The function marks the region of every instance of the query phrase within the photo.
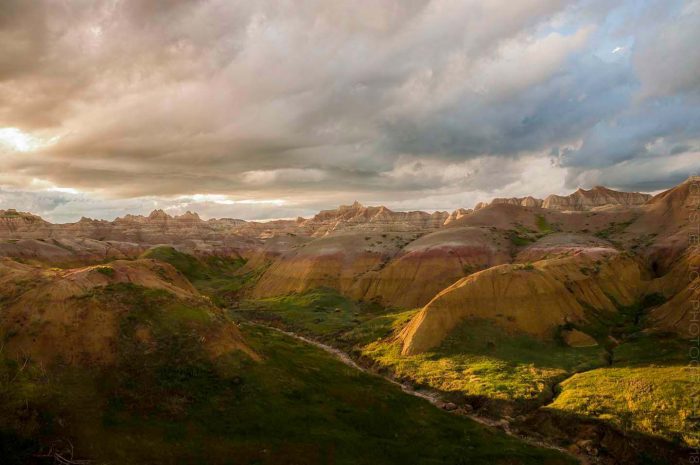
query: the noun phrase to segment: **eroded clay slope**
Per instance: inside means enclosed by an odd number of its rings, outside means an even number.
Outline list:
[[[440,291],[466,275],[500,264],[507,263],[511,260],[510,243],[503,233],[485,228],[463,227],[441,230],[424,236],[408,244],[381,270],[369,272],[360,277],[354,287],[353,294],[365,300],[373,299],[378,300],[387,305],[410,308],[424,305]]]
[[[112,363],[121,322],[131,312],[146,312],[153,309],[153,305],[141,307],[131,300],[135,294],[133,286],[150,291],[163,291],[159,301],[177,314],[179,308],[192,308],[199,320],[208,319],[219,321],[204,331],[202,326],[193,325],[192,331],[202,330],[201,339],[213,357],[231,350],[242,350],[254,356],[243,340],[235,325],[222,318],[219,310],[202,297],[186,279],[170,265],[154,260],[116,261],[109,264],[64,270],[50,269],[20,264],[4,258],[0,263],[0,292],[3,298],[0,327],[5,339],[5,351],[14,356],[29,356],[36,361],[49,364],[57,361],[86,364]],[[148,340],[149,328],[145,325],[140,335]]]
[[[616,311],[616,304],[630,305],[642,295],[649,279],[639,262],[626,254],[615,251],[593,251],[560,258],[542,260],[530,265],[517,264],[497,266],[462,279],[439,294],[418,313],[400,334],[404,354],[416,354],[438,346],[459,323],[469,318],[487,318],[507,328],[520,330],[540,338],[551,339],[558,327],[567,323],[580,323],[586,321],[586,309],[611,312]]]

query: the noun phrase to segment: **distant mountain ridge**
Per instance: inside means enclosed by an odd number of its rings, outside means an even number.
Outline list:
[[[495,198],[489,203],[479,203],[472,209],[460,208],[452,212],[438,211],[431,213],[423,211],[394,211],[384,206],[365,206],[357,201],[350,205],[342,205],[335,209],[321,211],[311,218],[299,218],[295,220],[280,220],[269,222],[259,222],[228,218],[202,220],[197,213],[188,211],[181,215],[171,215],[161,209],[153,210],[148,216],[127,214],[112,221],[82,218],[76,223],[52,224],[33,214],[12,209],[0,210],[0,238],[59,237],[66,235],[104,239],[156,243],[175,238],[204,239],[222,239],[226,236],[234,235],[265,239],[280,234],[294,233],[317,237],[336,232],[354,229],[404,231],[424,231],[435,230],[489,206],[505,204],[525,207],[564,211],[582,211],[610,207],[634,207],[644,205],[652,196],[648,194],[616,191],[602,186],[597,186],[589,190],[580,189],[567,196],[550,195],[543,200],[530,196],[519,198]]]
[[[629,207],[642,205],[651,199],[653,195],[642,193],[617,191],[601,186],[596,186],[591,189],[585,190],[580,188],[568,196],[562,196],[551,194],[544,199],[540,199],[530,196],[519,198],[495,198],[489,203],[481,202],[475,206],[475,211],[490,205],[503,204],[516,205],[526,207],[535,207],[555,210],[570,211],[585,211],[601,207],[618,206]]]

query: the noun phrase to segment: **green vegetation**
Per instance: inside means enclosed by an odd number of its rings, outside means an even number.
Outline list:
[[[225,306],[237,298],[240,292],[256,281],[265,269],[251,270],[243,272],[242,268],[246,263],[245,259],[238,257],[224,257],[216,255],[198,258],[186,253],[181,252],[170,246],[161,246],[150,249],[142,254],[140,258],[147,258],[159,260],[170,264],[188,278],[199,291],[209,296],[219,305]]]
[[[613,349],[613,357],[612,364],[616,366],[640,366],[653,364],[658,366],[661,365],[681,365],[688,362],[689,358],[687,341],[678,338],[675,334],[663,333],[640,333],[629,337],[619,345]]]
[[[96,268],[96,271],[108,277],[112,277],[115,275],[115,271],[112,267],[106,266],[100,266]]]
[[[523,247],[528,245],[549,234],[559,231],[561,229],[555,224],[550,224],[543,215],[536,215],[535,220],[537,231],[531,229],[519,223],[514,227],[516,228],[507,231],[507,236],[511,243],[517,247]]]
[[[593,234],[597,237],[604,239],[609,240],[615,236],[624,232],[626,228],[634,222],[634,220],[628,221],[619,223],[613,222],[606,228]]]
[[[555,228],[549,223],[543,215],[536,215],[536,224],[539,231],[543,234],[549,234],[555,232]]]
[[[486,265],[485,265],[464,264],[463,267],[463,272],[465,276],[470,275],[479,271],[481,271],[487,268]]]
[[[223,257],[216,255],[198,258],[186,253],[181,252],[170,246],[161,246],[150,249],[142,254],[140,258],[147,258],[159,260],[170,264],[193,282],[218,278],[228,273],[232,273],[236,271],[245,264],[245,260],[239,257]]]
[[[620,313],[599,319],[598,327],[592,325],[601,341],[607,341],[608,349],[611,353],[611,366],[578,374],[560,384],[561,392],[549,408],[594,418],[609,422],[624,430],[631,430],[657,436],[693,447],[700,445],[700,418],[696,409],[700,402],[700,392],[693,378],[693,369],[688,367],[688,342],[680,339],[676,334],[655,332],[643,328],[644,317],[647,309],[663,303],[663,295],[651,294],[636,305],[620,308]],[[619,345],[610,342],[608,334],[622,341]]]
[[[116,365],[103,367],[43,366],[0,358],[0,456],[14,458],[16,463],[24,463],[30,455],[56,440],[69,440],[76,446],[76,456],[108,464],[283,464],[386,464],[409,463],[432,464],[561,464],[574,462],[557,452],[534,448],[522,442],[487,429],[471,421],[441,411],[377,377],[357,372],[323,351],[266,328],[243,326],[245,340],[262,358],[258,362],[237,351],[212,359],[201,345],[201,332],[216,326],[215,315],[207,310],[178,300],[166,292],[125,285],[109,286],[91,296],[127,310],[120,322]]]
[[[443,391],[520,402],[544,402],[550,395],[552,386],[572,373],[606,365],[608,356],[601,347],[573,348],[554,342],[542,342],[523,334],[514,335],[485,320],[466,322],[453,332],[439,348],[428,353],[412,356],[401,356],[401,343],[390,337],[406,325],[418,310],[397,311],[367,304],[357,304],[328,289],[318,289],[304,293],[249,302],[235,312],[241,317],[275,324],[324,341],[370,359],[391,370],[397,376]]]
[[[399,341],[380,341],[366,346],[363,354],[390,368],[400,377],[407,377],[420,384],[444,391],[512,401],[544,401],[549,397],[552,386],[572,373],[606,365],[605,352],[598,347],[572,348],[552,342],[543,342],[524,334],[510,334],[495,324],[486,320],[472,320],[462,324],[435,350],[418,355],[404,356],[400,354],[401,346]]]
[[[512,244],[517,247],[521,247],[526,246],[530,244],[536,240],[529,235],[520,231],[512,230],[508,232],[508,237]]]
[[[508,333],[496,324],[485,320],[463,322],[437,349],[420,355],[401,356],[401,343],[391,337],[407,324],[417,310],[397,311],[354,303],[329,290],[320,290],[248,303],[256,309],[239,310],[244,318],[261,319],[320,339],[372,360],[399,378],[456,395],[473,396],[520,405],[524,410],[549,401],[554,387],[561,382],[562,396],[557,398],[550,408],[613,422],[618,427],[656,435],[687,444],[698,444],[692,437],[693,428],[697,429],[699,421],[690,404],[700,396],[698,389],[692,390],[690,370],[681,366],[687,359],[687,345],[674,335],[642,332],[646,311],[664,301],[661,295],[649,295],[636,305],[620,307],[619,312],[606,315],[597,314],[590,327],[580,328],[594,335],[607,347],[571,348],[558,341],[544,342],[523,334]],[[623,340],[619,345],[612,344],[609,335]]]
[[[697,406],[700,401],[700,393],[692,376],[692,368],[680,366],[639,366],[635,367],[614,367],[594,370],[576,375],[561,384],[561,393],[548,408],[555,409],[599,419],[612,423],[624,430],[633,430],[648,434],[660,436],[676,442],[683,442],[693,447],[700,445],[700,419],[697,415]]]
[[[5,218],[14,218],[21,217],[21,215],[19,212],[9,209],[11,210],[5,210],[1,216],[0,217]]]
[[[389,335],[393,331],[396,318],[406,323],[414,311],[395,312],[373,302],[354,302],[340,295],[334,290],[326,288],[319,288],[302,293],[250,301],[244,301],[235,313],[244,318],[268,322],[275,322],[289,329],[326,341],[331,341],[337,344],[341,343],[346,349],[358,344],[364,344]]]
[[[612,296],[607,296],[613,301],[617,307],[617,311],[613,312],[603,312],[584,306],[588,323],[577,328],[593,336],[599,343],[611,348],[618,345],[610,340],[611,335],[616,340],[627,338],[643,330],[645,325],[645,317],[650,309],[665,302],[665,296],[655,293],[646,296],[640,301],[628,306],[618,304]]]

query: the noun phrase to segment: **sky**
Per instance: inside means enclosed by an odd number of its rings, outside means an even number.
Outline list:
[[[700,169],[700,0],[609,0],[353,0],[104,0],[1,0],[0,17],[0,207],[29,211],[55,222],[77,221],[82,216],[104,219],[161,208],[175,215],[191,209],[204,217],[263,219],[305,216],[354,201],[401,210],[452,210],[496,197],[561,194],[598,185],[652,193],[678,184]]]

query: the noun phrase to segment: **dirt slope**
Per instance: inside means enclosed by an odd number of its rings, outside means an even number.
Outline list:
[[[380,270],[366,273],[360,277],[354,287],[352,294],[365,300],[376,299],[388,305],[402,307],[413,308],[424,305],[440,291],[468,274],[496,265],[510,262],[509,242],[503,235],[485,228],[462,227],[441,230],[421,237],[406,246]]]
[[[132,312],[148,311],[148,307],[139,306],[138,302],[128,304],[132,286],[155,292],[156,300],[175,313],[184,312],[197,318],[221,322],[206,329],[192,329],[202,331],[202,340],[213,356],[219,355],[227,350],[242,350],[252,354],[233,324],[221,318],[221,312],[198,293],[187,280],[170,265],[153,260],[116,261],[109,264],[65,270],[49,269],[19,264],[11,260],[3,259],[0,263],[0,290],[3,297],[0,325],[7,353],[20,357],[29,356],[36,361],[49,364],[58,361],[85,364],[113,362],[115,344],[119,334],[120,322]],[[140,335],[147,338],[149,329],[145,326]]]
[[[469,318],[484,318],[496,321],[505,328],[517,329],[544,339],[552,339],[558,327],[566,324],[586,321],[586,308],[613,313],[616,309],[613,297],[618,304],[629,305],[640,297],[647,285],[647,276],[639,263],[626,254],[607,250],[594,250],[562,258],[542,260],[530,265],[505,265],[497,266],[462,279],[440,293],[417,314],[400,334],[403,344],[402,353],[408,355],[423,352],[438,345],[459,323]]]

